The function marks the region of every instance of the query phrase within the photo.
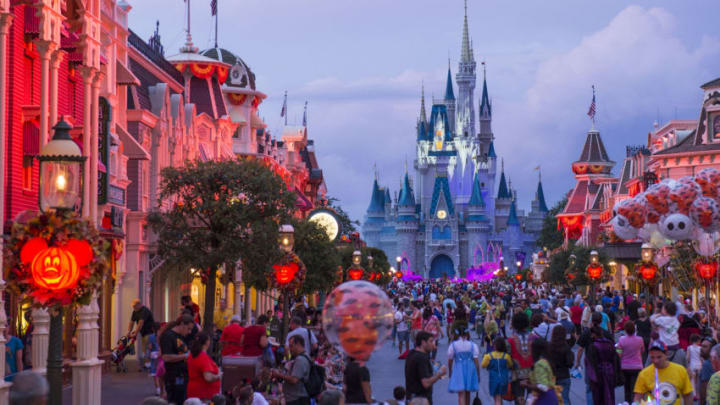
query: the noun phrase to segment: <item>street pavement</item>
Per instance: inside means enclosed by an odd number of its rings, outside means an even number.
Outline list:
[[[102,405],[125,405],[140,404],[144,398],[154,395],[154,387],[152,379],[145,373],[137,372],[137,364],[134,360],[128,359],[128,373],[117,373],[114,369],[110,372],[103,375],[102,382]],[[370,371],[373,396],[376,400],[384,400],[391,399],[394,387],[400,385],[404,386],[404,369],[405,361],[397,359],[399,354],[397,348],[392,346],[392,342],[388,339],[372,356],[367,365]],[[457,395],[448,392],[448,377],[437,382],[434,386],[434,404],[438,405],[457,404]],[[570,402],[577,405],[586,403],[586,387],[583,379],[572,379]],[[484,405],[493,403],[488,392],[488,375],[485,370],[481,370],[480,397]],[[442,339],[438,348],[437,360],[443,364],[447,364],[447,352],[448,344],[447,339]],[[63,403],[70,404],[72,395],[72,387],[67,387],[63,392]],[[624,400],[622,386],[616,390],[616,403],[620,403]]]

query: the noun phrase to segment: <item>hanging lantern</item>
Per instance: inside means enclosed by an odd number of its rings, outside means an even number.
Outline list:
[[[39,188],[38,192],[40,209],[45,212],[51,209],[73,209],[78,205],[82,204],[82,181],[83,165],[86,157],[82,156],[80,149],[70,136],[69,131],[73,128],[62,119],[54,128],[55,133],[51,141],[44,146],[36,158],[40,163]]]
[[[598,263],[592,263],[587,266],[587,274],[590,279],[596,280],[601,278],[603,270],[603,266]]]
[[[279,240],[280,248],[286,252],[292,251],[294,244],[294,229],[292,225],[286,224],[280,227],[279,232]]]
[[[365,270],[361,269],[352,268],[348,270],[348,275],[351,280],[358,280],[362,279],[364,271]]]
[[[647,243],[643,243],[641,249],[641,257],[644,262],[651,262],[653,258],[654,252],[654,248],[651,244]]]
[[[649,281],[654,279],[657,273],[658,269],[654,263],[650,262],[651,263],[643,263],[639,265],[638,272],[639,274],[644,280]]]
[[[357,250],[353,252],[352,261],[353,265],[358,266],[361,264],[362,255],[360,251],[358,250]]]
[[[701,262],[697,262],[695,266],[699,276],[704,280],[709,280],[713,278],[717,271],[718,263],[714,261],[713,262],[705,263]]]

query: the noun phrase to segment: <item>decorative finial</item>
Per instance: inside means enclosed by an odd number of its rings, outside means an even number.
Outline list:
[[[592,123],[592,128],[591,130],[595,131],[595,126],[596,104],[596,100],[595,87],[596,86],[592,85],[592,95],[593,93],[592,101],[587,114],[591,119]]]
[[[373,165],[373,168],[375,181],[378,181],[378,174],[376,161]]]
[[[501,158],[501,172],[504,172],[504,158]]]
[[[467,0],[465,0],[464,3],[464,12],[466,18],[467,16]]]
[[[407,154],[405,157],[404,166],[405,172],[406,174],[408,173],[408,169]]]

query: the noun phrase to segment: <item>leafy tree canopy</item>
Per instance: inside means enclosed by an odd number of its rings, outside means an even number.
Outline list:
[[[571,284],[580,285],[587,285],[589,281],[585,270],[590,262],[590,252],[594,250],[598,251],[600,263],[604,265],[604,271],[607,275],[609,258],[603,251],[597,248],[572,244],[566,248],[552,254],[550,264],[546,271],[545,277],[550,283],[565,284],[569,283],[566,276],[566,271],[570,270],[576,277]],[[570,261],[570,256],[575,254],[575,265],[571,268]]]
[[[551,208],[544,219],[542,228],[539,236],[537,240],[537,246],[541,248],[546,248],[549,250],[553,250],[561,246],[564,241],[563,229],[558,229],[556,215],[560,213],[567,204],[567,199],[566,197]]]
[[[360,221],[353,221],[345,210],[339,204],[340,200],[336,198],[332,197],[328,197],[327,203],[335,212],[342,229],[343,234],[348,234],[356,232],[356,227],[360,225]]]
[[[329,241],[324,229],[316,223],[309,221],[296,219],[293,223],[295,234],[295,241],[294,250],[306,266],[307,272],[303,286],[300,292],[304,294],[321,291],[327,292],[331,290],[336,280],[338,267],[341,263],[340,258],[340,254],[333,243]]]

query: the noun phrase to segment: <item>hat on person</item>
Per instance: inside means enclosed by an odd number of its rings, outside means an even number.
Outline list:
[[[603,306],[599,304],[597,306],[596,304],[595,311],[599,312],[603,312]]]
[[[665,344],[663,342],[659,341],[654,341],[650,346],[648,350],[648,351],[657,350],[664,352],[662,353],[667,353],[667,348]]]
[[[236,314],[232,316],[230,321],[232,322],[241,323],[241,317],[238,315]]]
[[[134,306],[140,303],[140,300],[136,298],[137,299],[133,299],[132,302],[131,306]]]

